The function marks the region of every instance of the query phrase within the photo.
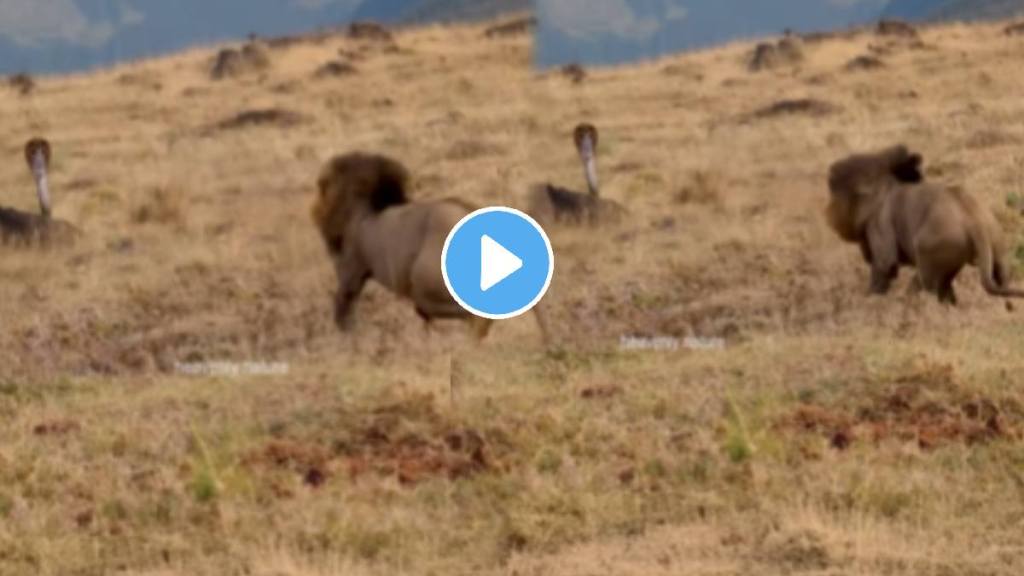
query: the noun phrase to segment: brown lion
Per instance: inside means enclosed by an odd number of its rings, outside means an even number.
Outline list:
[[[917,271],[913,287],[936,294],[940,302],[956,304],[953,281],[963,267],[968,264],[978,267],[983,288],[993,296],[1024,297],[1024,291],[1009,288],[1009,268],[1001,229],[990,213],[962,189],[925,182],[921,171],[922,157],[899,144],[873,153],[853,155],[832,164],[829,176],[830,201],[827,210],[827,219],[832,229],[845,241],[858,244],[865,260],[871,267],[871,292],[878,294],[886,293],[902,265],[916,267]]]
[[[334,157],[322,168],[318,181],[318,194],[312,209],[312,218],[320,232],[336,270],[338,287],[335,297],[335,322],[340,330],[349,331],[354,325],[352,309],[366,282],[372,278],[402,298],[411,300],[419,316],[428,324],[435,319],[462,319],[470,322],[478,339],[485,338],[492,324],[491,320],[472,315],[456,302],[446,287],[441,270],[443,246],[449,233],[458,222],[477,208],[471,204],[456,198],[419,202],[410,201],[407,194],[409,176],[405,166],[386,156],[359,152]],[[545,323],[536,309],[542,332],[546,335]]]

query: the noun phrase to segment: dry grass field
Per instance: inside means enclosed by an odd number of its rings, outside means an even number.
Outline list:
[[[0,575],[545,575],[1020,575],[1024,565],[1024,311],[983,294],[973,268],[960,275],[958,309],[905,294],[908,272],[887,298],[867,296],[868,272],[855,247],[841,243],[823,222],[828,164],[847,153],[904,142],[924,154],[929,179],[962,184],[997,213],[1019,255],[1024,174],[1024,41],[995,24],[923,29],[920,41],[872,32],[807,41],[802,61],[751,72],[751,42],[619,69],[592,70],[577,84],[558,72],[532,72],[530,37],[484,38],[484,26],[429,27],[399,32],[394,43],[336,35],[268,47],[266,67],[211,80],[212,48],[80,76],[38,78],[31,94],[0,86],[0,204],[34,210],[32,183],[19,151],[26,138],[44,134],[54,145],[52,183],[55,215],[77,223],[87,234],[74,249],[44,252],[0,248]],[[630,218],[610,228],[552,230],[557,276],[545,300],[560,344],[546,350],[531,316],[499,323],[483,346],[472,346],[462,324],[442,325],[429,336],[410,307],[375,285],[364,296],[353,335],[340,335],[331,321],[332,269],[308,216],[317,169],[332,154],[362,148],[393,154],[411,167],[419,199],[456,194],[480,203],[521,206],[531,183],[546,180],[583,189],[569,136],[583,119],[601,129],[599,160],[605,195],[630,206]],[[628,336],[643,337],[723,339],[724,347],[633,350],[620,344]],[[191,368],[220,361],[244,370],[195,375]]]

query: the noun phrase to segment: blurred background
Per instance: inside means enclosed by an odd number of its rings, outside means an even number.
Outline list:
[[[530,8],[531,0],[253,0],[235,1],[177,0],[170,2],[163,0],[0,0],[0,74],[27,72],[36,74],[78,71],[116,62],[170,53],[194,45],[241,38],[250,34],[265,36],[284,35],[343,25],[351,20],[373,20],[393,24],[485,18],[504,12]]]
[[[542,67],[565,65],[572,62],[591,65],[616,64],[757,36],[781,34],[786,28],[800,33],[855,25],[885,17],[919,21],[1004,17],[1020,11],[1024,3],[1019,0],[777,0],[770,2],[755,0],[719,0],[712,2],[697,0],[537,0],[537,9],[540,23],[536,46],[536,61]]]
[[[540,20],[534,61],[542,68],[570,63],[615,64],[754,36],[778,34],[785,29],[808,31],[853,25],[885,16],[911,20],[971,19],[1007,16],[1021,9],[1021,0],[777,0],[769,3],[758,0],[493,0],[248,0],[244,2],[187,0],[0,0],[0,74],[27,72],[37,74],[78,71],[122,61],[167,54],[194,45],[237,39],[253,34],[264,36],[286,35],[343,25],[352,20],[372,20],[393,25],[484,19],[504,13],[535,9]]]

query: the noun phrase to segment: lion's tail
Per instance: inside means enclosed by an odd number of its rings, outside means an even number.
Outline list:
[[[996,280],[996,267],[995,256],[992,243],[987,233],[980,224],[975,224],[970,227],[970,234],[977,256],[976,265],[979,271],[981,283],[988,294],[1001,297],[1024,298],[1024,290],[1015,289],[1003,286]]]

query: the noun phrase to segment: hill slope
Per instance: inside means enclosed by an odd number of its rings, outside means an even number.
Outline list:
[[[204,49],[93,74],[42,78],[29,96],[0,85],[0,205],[35,210],[34,189],[20,152],[26,139],[41,134],[53,142],[53,213],[82,227],[85,237],[71,250],[0,249],[0,574],[18,576],[118,574],[221,576],[592,575],[1024,575],[1024,354],[1024,312],[985,294],[971,268],[959,276],[956,309],[907,293],[912,275],[905,270],[888,297],[868,296],[868,270],[857,247],[840,242],[824,222],[829,164],[841,156],[902,142],[923,153],[929,180],[961,184],[998,217],[1017,256],[1018,285],[1024,228],[1017,203],[1024,195],[1024,78],[1016,73],[1024,40],[1003,35],[1001,24],[921,29],[919,41],[864,31],[806,40],[801,62],[751,73],[752,42],[617,69],[589,70],[582,81],[530,70],[530,35],[486,38],[482,24],[398,29],[394,44],[339,34],[271,45],[265,68],[220,81],[208,77],[216,49]],[[530,315],[498,323],[485,343],[475,344],[460,323],[425,326],[412,307],[375,284],[366,286],[352,333],[339,334],[332,319],[335,272],[309,215],[320,167],[339,151],[368,150],[395,156],[410,168],[415,199],[460,197],[478,204],[523,207],[533,183],[584,186],[571,135],[581,120],[598,126],[602,194],[629,207],[623,222],[598,228],[549,226],[557,270],[544,302],[555,341],[546,348]]]

